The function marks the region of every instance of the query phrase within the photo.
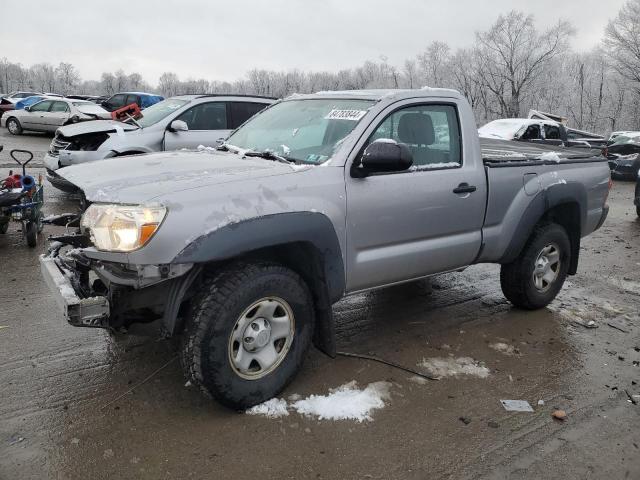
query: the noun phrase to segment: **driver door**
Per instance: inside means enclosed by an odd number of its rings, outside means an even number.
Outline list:
[[[444,103],[430,103],[419,105],[407,101],[404,107],[394,107],[379,124],[368,131],[366,143],[360,147],[356,162],[366,146],[377,139],[391,139],[409,146],[414,160],[413,166],[408,170],[397,172],[374,173],[364,178],[351,177],[349,168],[345,169],[347,194],[347,290],[353,292],[391,284],[463,267],[472,263],[480,250],[486,195],[486,183],[483,169],[476,164],[472,156],[464,158],[457,109],[455,105]],[[467,191],[460,191],[460,187],[466,184]],[[468,187],[476,187],[470,193]]]
[[[164,144],[164,150],[176,150],[184,148],[191,149],[195,149],[201,145],[208,147],[214,147],[218,144],[218,140],[226,138],[232,130],[227,128],[227,107],[226,102],[206,102],[194,106],[183,113],[173,120],[183,120],[187,125],[189,131],[181,131],[173,132],[169,130],[165,131]]]

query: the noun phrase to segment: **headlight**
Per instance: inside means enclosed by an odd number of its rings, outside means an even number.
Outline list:
[[[156,232],[166,214],[166,207],[158,207],[132,206],[107,204],[91,204],[83,215],[81,223],[83,230],[88,229],[94,246],[99,250],[125,252],[136,250],[146,244]]]

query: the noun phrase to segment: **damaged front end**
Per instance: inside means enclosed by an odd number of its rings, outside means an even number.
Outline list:
[[[89,236],[79,231],[73,233],[49,237],[50,246],[46,254],[41,255],[40,262],[42,274],[66,320],[73,326],[105,328],[120,331],[127,330],[132,323],[147,323],[162,319],[165,332],[169,335],[173,334],[178,326],[181,305],[188,297],[188,288],[198,276],[200,269],[192,264],[152,265],[132,265],[121,257],[111,261],[105,259],[104,253],[93,248]],[[46,223],[69,226],[77,223],[77,219],[67,215],[48,218]]]

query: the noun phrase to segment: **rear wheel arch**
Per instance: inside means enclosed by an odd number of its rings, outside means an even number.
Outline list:
[[[538,226],[548,223],[557,223],[565,229],[570,239],[571,245],[571,259],[568,273],[572,275],[576,273],[578,263],[580,240],[586,221],[587,194],[584,185],[572,182],[571,183],[554,185],[541,192],[533,198],[523,213],[510,242],[505,252],[498,263],[504,264],[512,261],[519,256],[527,242]]]

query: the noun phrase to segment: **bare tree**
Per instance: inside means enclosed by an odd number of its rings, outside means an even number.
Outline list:
[[[640,5],[640,0],[629,0],[622,8],[616,18],[609,22],[605,31],[604,44],[607,49],[612,60],[613,67],[624,77],[636,83],[640,84]],[[640,89],[640,85],[636,87]]]
[[[427,48],[424,53],[418,56],[418,61],[424,76],[427,85],[434,87],[440,87],[445,86],[448,82],[448,65],[450,52],[450,48],[446,43],[439,41],[433,41]]]
[[[73,92],[80,82],[80,77],[77,71],[73,65],[69,63],[61,62],[55,70],[56,84],[60,93],[69,94]]]
[[[179,81],[177,75],[171,72],[165,72],[160,76],[159,80],[159,84],[158,88],[162,94],[166,97],[174,96],[178,93],[177,90],[179,85]]]
[[[480,74],[484,84],[496,97],[501,106],[503,115],[518,117],[521,113],[521,101],[527,90],[541,74],[552,59],[568,50],[568,38],[573,32],[572,26],[564,21],[559,21],[556,25],[541,33],[536,30],[532,16],[516,11],[512,11],[505,15],[501,15],[489,31],[477,33],[476,37],[479,45],[476,52],[482,60]]]

